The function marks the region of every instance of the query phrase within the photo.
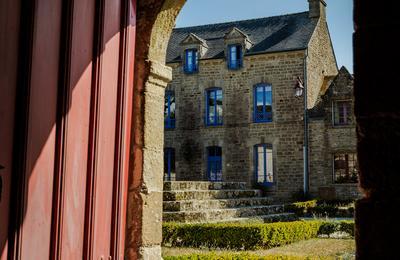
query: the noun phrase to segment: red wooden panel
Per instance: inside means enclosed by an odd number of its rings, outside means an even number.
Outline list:
[[[95,8],[95,0],[80,0],[74,1],[73,12],[71,54],[69,87],[69,100],[65,117],[66,123],[66,139],[64,155],[65,159],[64,172],[63,171],[64,182],[61,229],[61,259],[83,259],[85,205],[88,151],[89,124],[92,80],[93,31]]]
[[[104,31],[102,49],[100,55],[101,69],[99,72],[99,103],[96,147],[97,151],[95,159],[95,174],[94,205],[93,238],[95,243],[93,243],[93,259],[99,259],[103,256],[106,260],[111,254],[111,244],[112,212],[114,173],[115,139],[116,132],[117,100],[119,77],[120,45],[120,23],[121,19],[120,14],[121,7],[120,0],[104,1]]]
[[[0,1],[0,92],[0,165],[6,167],[0,171],[0,175],[2,186],[0,193],[0,259],[5,260],[7,256],[7,246],[9,207],[12,161],[13,143],[14,113],[17,78],[18,52],[19,20],[19,1],[15,0]]]
[[[57,103],[58,70],[59,58],[59,43],[61,12],[61,0],[37,0],[35,14],[35,28],[33,35],[30,94],[27,141],[27,153],[25,175],[26,173],[26,195],[21,236],[21,252],[20,259],[43,259],[48,258],[49,252],[51,221],[55,141],[55,130]]]
[[[115,192],[114,205],[113,232],[113,240],[114,246],[113,259],[124,259],[124,254],[126,219],[126,211],[128,188],[128,184],[131,134],[132,102],[134,82],[135,36],[136,38],[136,0],[125,0],[122,13],[123,19],[122,25],[123,29],[122,34],[122,50],[121,71],[122,69],[119,104],[119,117],[118,121],[119,127],[119,131],[117,147],[116,166],[120,171],[121,174],[117,180],[117,185],[120,189]]]

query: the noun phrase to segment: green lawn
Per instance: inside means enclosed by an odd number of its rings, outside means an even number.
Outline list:
[[[286,256],[293,257],[297,259],[355,259],[355,241],[352,239],[339,239],[319,238],[317,239],[313,239],[302,241],[285,246],[280,247],[267,250],[247,251],[245,252],[261,256]],[[240,251],[228,251],[224,250],[212,251],[205,249],[179,248],[171,248],[163,247],[163,256],[173,256],[195,254],[205,254],[213,252],[217,254],[230,253],[237,253]]]

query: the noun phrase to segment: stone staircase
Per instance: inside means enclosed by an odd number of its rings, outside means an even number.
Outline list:
[[[292,221],[297,219],[296,215],[289,213],[284,213],[284,205],[275,205],[272,197],[263,197],[261,190],[249,189],[246,188],[246,183],[238,182],[200,182],[174,181],[172,182],[164,182],[163,221],[171,221],[188,223],[217,222],[246,222],[255,221],[264,222],[287,221]]]

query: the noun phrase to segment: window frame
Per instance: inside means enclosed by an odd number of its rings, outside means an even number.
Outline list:
[[[342,99],[338,100],[333,100],[332,103],[332,125],[335,127],[348,126],[353,124],[353,117],[352,112],[353,108],[353,103],[351,99]],[[344,116],[346,122],[344,123],[340,123],[340,116],[339,114],[338,121],[337,123],[336,120],[336,108],[339,103],[347,103],[348,105],[347,109],[345,109],[346,113]],[[338,109],[338,113],[340,114],[340,112]]]
[[[207,180],[211,182],[223,182],[223,173],[222,154],[222,147],[220,146],[208,146],[207,148],[206,146],[207,168]],[[218,164],[217,170],[219,168],[220,173],[220,175],[216,174],[215,179],[212,178],[211,173],[211,164],[213,163]],[[210,156],[210,150],[212,149],[219,149],[220,151],[220,156],[214,155],[215,156]]]
[[[359,179],[358,160],[358,156],[356,152],[337,152],[332,155],[332,172],[333,172],[332,176],[332,180],[333,184],[337,185],[350,184],[357,184]],[[338,182],[337,177],[337,170],[342,169],[342,168],[337,169],[337,167],[335,167],[335,161],[336,157],[340,156],[353,156],[353,165],[354,163],[353,170],[355,167],[357,175],[357,180],[355,181],[346,181]],[[350,178],[350,174],[349,159],[347,159],[346,162],[347,163],[346,168],[347,173],[346,173]]]
[[[273,145],[271,144],[261,143],[263,144],[258,144],[254,145],[253,151],[254,157],[254,179],[256,184],[261,185],[267,187],[271,187],[275,185],[276,181],[276,176],[275,169],[274,164],[275,166],[274,159],[274,152]],[[258,161],[259,159],[258,154],[258,150],[259,146],[263,148],[263,160],[264,162],[263,166],[264,170],[264,180],[263,182],[259,182],[258,167]],[[266,181],[269,179],[267,178],[268,172],[267,174],[268,169],[267,160],[268,162],[267,153],[268,155],[267,149],[271,150],[271,154],[272,158],[271,157],[272,165],[272,182]]]
[[[243,66],[243,48],[241,44],[231,44],[229,45],[228,46],[228,69],[231,70],[238,70],[242,68]],[[233,66],[232,59],[232,47],[236,47],[236,60],[235,66]],[[238,50],[241,53],[237,54]],[[239,55],[239,60],[238,58]]]
[[[184,73],[189,74],[197,73],[199,69],[199,64],[198,49],[194,48],[190,48],[192,49],[186,49],[185,52]],[[189,62],[188,64],[189,58],[189,52],[192,52],[192,58],[193,66],[191,70],[189,68]]]
[[[256,84],[253,88],[253,122],[256,123],[269,123],[273,122],[273,91],[272,84],[266,83],[259,83],[261,84]],[[258,119],[257,100],[258,94],[257,90],[259,87],[263,87],[263,93],[262,91],[263,99],[263,106],[262,119]],[[266,109],[267,105],[266,104],[266,92],[270,92],[271,102],[271,112],[267,112]],[[270,91],[266,91],[266,87],[270,87]],[[270,120],[268,116],[268,115],[270,114]]]
[[[172,168],[176,177],[176,153],[175,149],[170,147],[166,147],[165,149],[164,147],[164,176],[163,180],[166,181],[172,181]],[[167,171],[166,172],[165,166],[166,166],[165,162],[166,162],[165,160],[167,160]],[[172,164],[173,161],[173,165]]]
[[[216,87],[212,87],[214,88],[209,88],[205,90],[205,126],[222,126],[223,124],[223,113],[224,109],[223,104],[223,92],[222,88]],[[209,119],[210,119],[209,112],[210,112],[209,107],[209,93],[211,92],[215,92],[214,98],[215,98],[214,117],[214,121],[212,124]],[[222,115],[219,115],[217,111],[217,97],[218,91],[221,91],[222,105]]]
[[[164,128],[167,129],[175,129],[176,125],[176,101],[175,92],[171,90],[167,90],[165,93],[165,98],[164,105],[168,99],[167,112],[167,116],[168,117],[164,118]],[[174,98],[175,106],[175,118],[172,119],[171,116],[171,96],[175,97]],[[165,110],[164,112],[164,117],[165,115]]]

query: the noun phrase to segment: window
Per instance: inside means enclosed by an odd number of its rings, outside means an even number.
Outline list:
[[[222,125],[223,123],[223,113],[222,100],[223,98],[222,93],[222,89],[218,88],[214,88],[206,91],[206,115],[205,122],[207,126],[213,126]]]
[[[185,51],[185,62],[184,71],[187,73],[193,73],[198,71],[198,51],[195,49],[189,49]]]
[[[233,70],[238,69],[242,67],[242,46],[240,45],[229,45],[228,48],[228,68]]]
[[[341,154],[335,154],[334,157],[334,182],[337,183],[356,183],[358,180],[358,172],[357,157],[356,153],[345,153]]]
[[[255,146],[254,150],[255,158],[255,174],[256,182],[265,185],[272,185],[274,182],[273,158],[273,156],[272,145],[266,144],[260,144]]]
[[[254,122],[272,122],[272,86],[270,85],[264,84],[260,84],[255,86],[254,91]]]
[[[164,151],[164,181],[170,181],[175,180],[176,175],[175,168],[175,149],[171,148],[165,148]]]
[[[207,147],[207,176],[209,181],[222,181],[222,148],[217,146]]]
[[[175,114],[176,107],[175,100],[174,92],[172,91],[166,91],[165,96],[164,116],[164,125],[166,129],[171,129],[175,128],[175,123],[176,119]]]
[[[347,125],[351,124],[352,120],[352,108],[351,110],[352,105],[351,101],[335,101],[333,105],[334,112],[333,113],[334,125]]]

